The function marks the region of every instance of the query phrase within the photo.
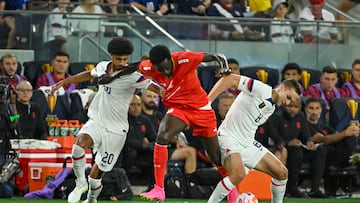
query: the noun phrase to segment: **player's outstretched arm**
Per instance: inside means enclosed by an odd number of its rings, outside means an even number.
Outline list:
[[[230,69],[226,58],[224,54],[212,54],[204,53],[203,62],[217,61],[219,65],[220,69],[221,76],[222,75],[229,75],[231,73],[231,69]]]
[[[91,75],[91,70],[87,70],[89,71],[84,71],[70,77],[64,79],[56,83],[52,88],[52,90],[50,94],[53,95],[55,91],[62,87],[63,86],[67,84],[74,83],[78,83],[87,81],[93,78]]]
[[[240,75],[231,74],[223,77],[219,80],[218,81],[211,90],[209,94],[208,93],[208,98],[210,102],[213,102],[219,94],[223,93],[225,90],[231,87],[235,86],[237,87],[239,83],[240,79]]]

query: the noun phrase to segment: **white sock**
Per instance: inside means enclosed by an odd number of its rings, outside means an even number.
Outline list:
[[[97,179],[91,178],[89,175],[88,177],[89,184],[88,197],[87,195],[88,200],[92,199],[96,199],[99,195],[101,191],[103,186],[102,185],[101,180],[103,179]]]
[[[232,184],[228,176],[227,176],[221,180],[217,185],[215,189],[212,193],[208,201],[208,203],[217,203],[222,201],[229,193],[235,186]]]
[[[78,180],[84,183],[86,183],[85,170],[86,163],[85,150],[81,147],[75,144],[74,144],[72,148],[72,155],[73,167],[74,173]]]
[[[287,179],[283,180],[280,180],[272,178],[271,185],[272,196],[272,200],[271,203],[282,203],[285,193],[286,189]]]

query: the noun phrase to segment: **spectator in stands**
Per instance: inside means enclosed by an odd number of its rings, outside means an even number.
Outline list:
[[[357,6],[360,2],[359,0],[339,0],[338,2],[337,9],[346,14],[349,11]],[[348,30],[347,28],[341,28],[342,36],[344,43],[348,43],[349,39],[349,35]],[[338,20],[348,20],[347,18],[340,13],[337,13],[336,18]]]
[[[167,14],[169,10],[169,6],[167,2],[168,1],[160,0],[128,0],[129,4],[139,9],[143,12],[147,14],[154,14],[163,15]]]
[[[304,94],[306,93],[304,87],[300,85],[301,74],[302,70],[300,66],[296,63],[291,62],[286,64],[285,64],[282,70],[281,69],[281,74],[282,78],[281,79],[282,81],[290,78],[295,80],[298,81],[301,88],[302,95],[306,95]]]
[[[9,83],[12,87],[14,90],[18,83],[26,79],[24,76],[17,74],[18,70],[18,63],[17,58],[15,55],[11,54],[6,54],[1,57],[1,66],[3,70],[2,73],[3,71],[2,75],[6,77],[9,77]]]
[[[17,114],[20,116],[18,125],[20,126],[20,130],[19,135],[20,133],[21,138],[30,139],[46,139],[48,135],[44,120],[42,118],[39,106],[35,103],[30,101],[32,97],[32,93],[33,89],[31,83],[27,81],[22,81],[16,85],[16,91],[17,95],[16,108]]]
[[[74,30],[74,34],[81,36],[84,35],[88,35],[97,37],[98,36],[104,31],[103,27],[100,26],[101,22],[102,14],[104,14],[104,12],[100,6],[96,2],[96,0],[81,0],[82,4],[78,5],[72,12],[73,14],[70,16],[73,18],[70,23],[71,23],[71,25]],[[86,14],[91,14],[89,15]]]
[[[315,143],[324,143],[327,150],[327,166],[325,172],[325,191],[330,195],[335,195],[337,189],[336,180],[332,177],[327,176],[326,171],[331,166],[343,167],[349,165],[348,161],[349,157],[352,153],[346,143],[351,142],[348,137],[354,136],[359,134],[359,126],[350,125],[345,129],[339,132],[335,131],[332,127],[328,127],[320,123],[319,120],[322,111],[322,107],[320,99],[315,97],[309,97],[305,102],[305,108],[304,108],[306,115],[312,138]]]
[[[71,120],[77,120],[80,122],[78,123],[85,124],[88,120],[89,118],[87,114],[88,112],[88,110],[92,101],[96,94],[96,92],[95,92],[90,95],[86,104],[83,111],[78,112],[71,116]]]
[[[48,55],[47,60],[51,60],[51,57],[58,51],[64,51],[65,49],[64,44],[65,46],[67,36],[72,33],[70,28],[67,17],[68,12],[68,8],[70,0],[57,0],[57,7],[52,10],[47,19],[45,23],[44,30],[44,47],[46,50],[46,54]]]
[[[164,116],[163,113],[157,110],[158,106],[159,95],[152,91],[148,90],[143,90],[141,94],[142,110],[142,115],[143,115],[149,119],[151,121],[153,129],[156,131],[154,132],[158,132],[158,128],[163,117]]]
[[[345,96],[347,97],[360,98],[360,58],[353,60],[351,73],[352,75],[352,81],[348,82],[345,83],[342,88],[345,92]]]
[[[289,21],[286,20],[286,16],[288,9],[288,5],[286,1],[287,0],[275,0],[273,4],[272,9],[274,11],[275,15],[274,19],[271,23],[270,32],[271,37],[271,41],[275,43],[294,43],[294,35],[292,26],[291,26]]]
[[[260,32],[250,30],[247,25],[243,27],[240,23],[236,18],[240,18],[244,16],[243,15],[242,8],[237,4],[232,1],[234,0],[219,0],[219,3],[213,3],[209,8],[207,12],[207,16],[219,16],[228,18],[231,23],[211,24],[209,28],[210,37],[218,39],[224,39],[237,40],[241,39],[252,40],[258,40],[264,37]]]
[[[142,105],[140,97],[134,94],[129,107],[128,115],[129,127],[124,147],[122,153],[122,166],[125,170],[131,179],[131,170],[135,165],[142,170],[142,172],[149,181],[148,186],[154,184],[153,175],[153,153],[156,136],[156,132],[155,132],[149,119],[141,114],[142,109],[141,107]]]
[[[206,9],[210,7],[211,3],[211,0],[190,0],[186,1],[180,0],[169,0],[168,2],[170,5],[171,12],[175,14],[186,15],[198,15],[202,16],[206,15]]]
[[[287,165],[289,175],[287,185],[287,194],[292,197],[304,197],[307,195],[298,190],[299,177],[302,163],[306,162],[310,162],[311,166],[311,180],[312,180],[310,196],[315,197],[323,197],[323,194],[319,190],[325,167],[326,153],[326,148],[320,145],[316,147],[312,139],[305,115],[301,112],[301,102],[299,98],[296,102],[294,102],[287,106],[277,114],[274,114],[269,121],[271,130],[270,133],[276,131],[279,133],[288,152]]]
[[[303,37],[303,43],[338,43],[338,33],[337,29],[332,22],[335,22],[335,16],[330,12],[324,9],[325,4],[325,0],[309,0],[310,5],[302,10],[299,16],[299,19],[309,21],[314,21],[310,23],[303,22],[299,25],[301,34]],[[325,23],[315,24],[314,25],[315,21],[330,21],[330,23]]]
[[[26,0],[0,0],[0,24],[4,24],[8,27],[10,28],[10,32],[8,34],[7,44],[6,48],[9,49],[13,48],[14,46],[16,34],[15,25],[15,14],[11,13],[3,13],[1,12],[5,10],[8,11],[21,10],[25,10],[26,8]]]
[[[51,86],[60,81],[71,76],[71,75],[67,73],[67,71],[69,67],[69,54],[63,51],[59,51],[57,52],[56,52],[52,59],[51,64],[52,68],[52,72],[45,73],[38,78],[37,81],[37,88],[41,87],[42,86]],[[77,83],[73,83],[62,86],[68,95],[75,89],[77,88]]]
[[[327,112],[330,108],[330,103],[331,99],[335,98],[339,98],[345,96],[345,92],[341,89],[336,87],[336,84],[338,80],[337,71],[337,69],[331,66],[326,66],[322,68],[322,73],[320,77],[320,83],[313,84],[309,86],[307,92],[306,91],[306,96],[311,96],[318,97],[324,100],[324,101],[326,105]],[[328,114],[325,119],[328,120]]]
[[[222,122],[225,118],[226,115],[229,110],[231,105],[234,101],[235,100],[235,96],[233,94],[229,93],[222,93],[218,98],[218,107],[216,112],[215,110],[217,121],[217,127],[219,127]]]

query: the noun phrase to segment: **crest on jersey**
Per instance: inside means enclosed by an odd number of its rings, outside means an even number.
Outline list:
[[[263,102],[259,104],[258,107],[261,109],[265,107],[265,102]]]

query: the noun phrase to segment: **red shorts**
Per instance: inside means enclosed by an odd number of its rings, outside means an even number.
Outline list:
[[[167,114],[174,116],[180,119],[186,123],[188,125],[192,125],[193,127],[193,136],[213,137],[217,135],[216,117],[214,112],[215,111],[211,109],[209,110],[193,110],[183,109],[172,108],[168,109]]]

